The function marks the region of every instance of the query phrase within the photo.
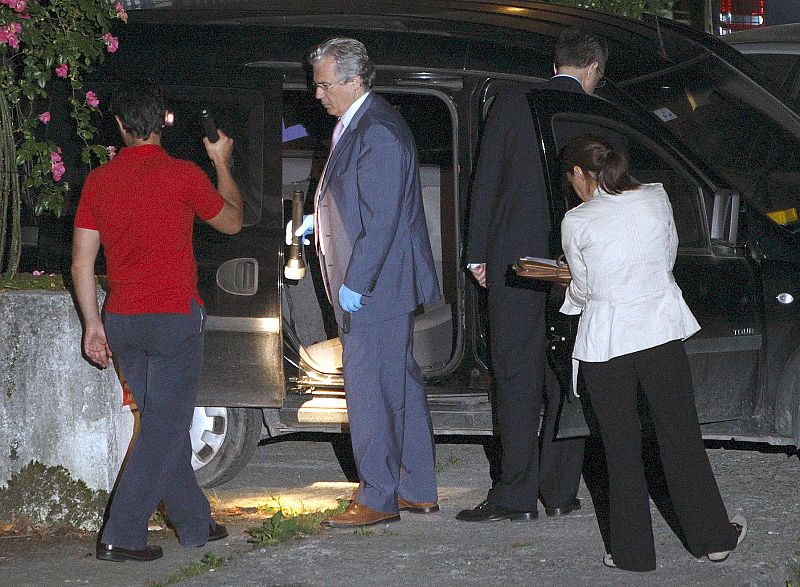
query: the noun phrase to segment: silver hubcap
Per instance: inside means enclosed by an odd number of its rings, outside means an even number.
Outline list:
[[[228,413],[225,407],[195,407],[190,432],[192,451],[192,468],[197,470],[207,465],[219,452],[227,435]]]

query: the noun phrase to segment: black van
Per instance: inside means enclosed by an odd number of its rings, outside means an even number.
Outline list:
[[[167,151],[202,164],[214,179],[200,140],[199,110],[209,107],[219,127],[236,139],[234,170],[246,200],[245,227],[236,237],[222,236],[198,222],[194,233],[201,292],[209,313],[202,397],[192,427],[195,466],[206,487],[228,481],[246,463],[260,439],[297,431],[346,432],[340,345],[317,277],[313,251],[307,249],[307,276],[298,282],[284,279],[284,231],[294,190],[311,195],[325,158],[334,121],[315,100],[302,62],[310,47],[334,35],[362,39],[378,66],[377,90],[399,109],[411,127],[419,147],[425,211],[444,297],[440,304],[420,309],[414,327],[415,356],[424,371],[436,433],[492,435],[485,296],[464,272],[462,251],[471,175],[482,123],[495,94],[505,85],[531,90],[531,108],[538,128],[554,227],[577,198],[562,186],[558,149],[576,132],[602,133],[626,148],[637,179],[663,183],[672,200],[681,244],[674,274],[703,329],[687,342],[705,437],[797,446],[800,439],[800,318],[795,300],[800,294],[800,222],[800,117],[758,84],[758,72],[733,49],[714,38],[666,20],[629,21],[595,12],[535,3],[458,0],[293,3],[264,0],[129,0],[130,23],[119,27],[120,49],[99,72],[92,87],[104,101],[114,82],[134,72],[156,78],[166,85],[176,122],[162,137]],[[577,25],[605,37],[610,45],[607,84],[593,97],[544,90],[536,86],[551,75],[554,43],[562,28]],[[574,323],[554,311],[549,327],[551,359],[569,361]],[[117,135],[107,119],[104,140],[113,145]]]

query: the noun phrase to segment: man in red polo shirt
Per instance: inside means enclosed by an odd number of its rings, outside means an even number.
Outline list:
[[[228,536],[224,526],[213,522],[208,501],[198,486],[191,465],[190,427],[202,367],[204,310],[197,289],[196,265],[192,245],[192,231],[195,214],[225,235],[238,232],[242,224],[242,200],[230,171],[233,141],[222,133],[215,144],[204,139],[206,150],[217,171],[218,191],[199,167],[192,162],[171,158],[159,145],[167,108],[159,89],[148,81],[137,81],[115,92],[111,104],[125,147],[113,160],[92,171],[86,179],[75,219],[72,274],[84,326],[83,349],[88,359],[105,369],[113,352],[131,389],[140,413],[140,430],[121,475],[97,547],[96,558],[109,561],[153,560],[163,556],[160,546],[147,546],[147,524],[162,500],[183,546],[191,547]],[[94,266],[101,244],[106,257],[109,291],[102,320],[98,310]]]

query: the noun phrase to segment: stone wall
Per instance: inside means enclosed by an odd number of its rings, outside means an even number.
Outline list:
[[[111,490],[133,432],[133,417],[129,408],[122,405],[122,389],[113,369],[99,370],[86,361],[81,354],[81,326],[73,299],[68,292],[27,290],[23,291],[0,291],[0,486],[32,459],[49,466],[62,465],[75,477],[94,489]]]

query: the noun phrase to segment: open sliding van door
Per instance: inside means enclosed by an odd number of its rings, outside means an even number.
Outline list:
[[[244,200],[244,224],[238,235],[222,235],[197,218],[193,238],[199,290],[207,311],[203,372],[198,402],[190,432],[193,452],[192,464],[202,487],[212,487],[232,478],[249,459],[263,432],[262,408],[280,408],[285,396],[280,291],[284,236],[281,191],[281,81],[279,73],[246,65],[257,60],[262,52],[234,28],[210,25],[151,22],[130,24],[120,31],[120,50],[99,70],[97,78],[110,87],[138,75],[150,78],[161,84],[173,120],[166,122],[161,143],[170,155],[196,162],[216,184],[215,170],[205,151],[200,113],[207,109],[219,129],[234,139],[233,174]]]
[[[165,122],[161,144],[171,156],[196,162],[216,185],[215,170],[205,150],[200,115],[204,109],[210,113],[217,127],[234,140],[233,174],[244,200],[244,226],[237,235],[223,235],[197,218],[194,227],[194,250],[197,262],[198,286],[207,311],[204,368],[198,405],[242,407],[280,407],[285,394],[279,284],[283,250],[283,226],[281,192],[281,80],[279,74],[261,68],[247,67],[247,53],[231,55],[233,40],[220,29],[149,23],[128,26],[120,31],[120,49],[97,73],[98,81],[109,88],[138,76],[153,79],[162,87],[172,120]]]
[[[263,70],[228,72],[218,85],[193,86],[173,85],[166,86],[167,98],[175,116],[174,127],[164,134],[164,147],[172,154],[197,161],[216,183],[215,172],[200,141],[199,122],[200,111],[207,108],[220,130],[234,139],[233,173],[243,198],[244,216],[242,231],[232,236],[219,233],[204,222],[197,221],[194,228],[194,246],[198,269],[198,286],[207,310],[204,368],[198,404],[206,405],[280,407],[285,393],[283,370],[279,285],[282,265],[283,220],[280,193],[280,88],[278,80],[267,78]]]

